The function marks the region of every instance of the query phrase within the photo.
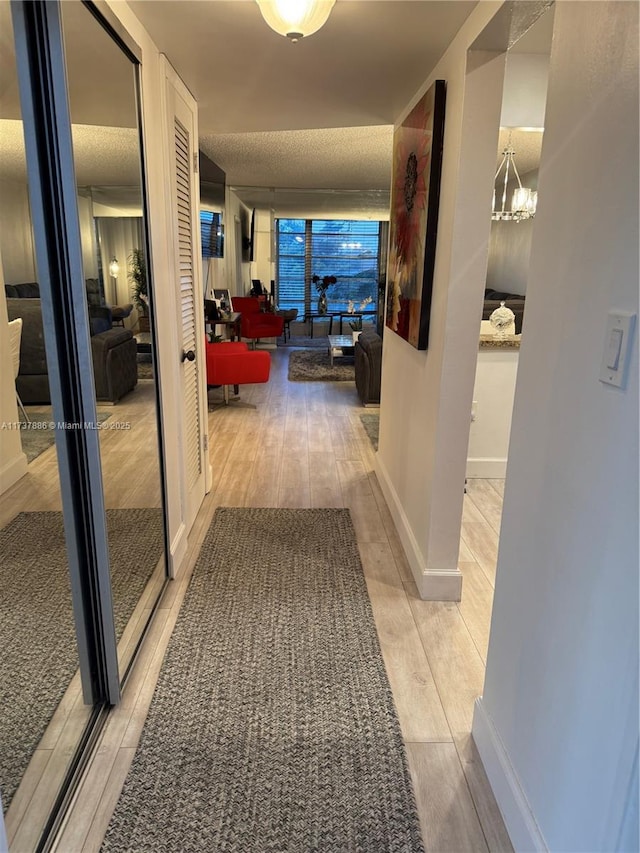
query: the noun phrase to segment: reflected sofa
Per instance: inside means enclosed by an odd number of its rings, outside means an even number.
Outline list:
[[[101,402],[116,402],[137,385],[137,345],[130,330],[112,327],[108,310],[96,305],[96,315],[91,317],[91,354],[97,400]],[[51,402],[40,299],[26,295],[22,297],[11,297],[6,300],[9,321],[21,317],[23,322],[20,350],[20,367],[16,383],[17,392],[24,404],[47,404]]]

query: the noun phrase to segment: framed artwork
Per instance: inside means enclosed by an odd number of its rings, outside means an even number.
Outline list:
[[[386,325],[417,349],[424,350],[428,347],[432,289],[435,257],[443,146],[445,103],[445,80],[436,80],[394,134],[393,153],[393,180],[392,184],[386,313]]]

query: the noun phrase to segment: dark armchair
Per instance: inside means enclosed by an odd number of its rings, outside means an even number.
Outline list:
[[[256,340],[265,338],[278,337],[283,334],[284,321],[282,317],[273,314],[260,311],[260,303],[258,299],[253,297],[233,297],[233,309],[241,313],[241,337],[254,341],[254,347]]]

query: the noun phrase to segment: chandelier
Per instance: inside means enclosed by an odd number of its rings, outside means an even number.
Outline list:
[[[325,24],[336,0],[256,0],[263,17],[269,26],[280,34],[295,42],[316,32]]]
[[[520,221],[533,218],[536,212],[537,202],[537,192],[522,186],[518,171],[515,162],[515,152],[509,143],[502,153],[503,158],[495,175],[492,208],[492,220],[499,221]],[[518,184],[513,193],[510,210],[506,208],[508,186],[511,169],[515,175]],[[501,182],[499,178],[504,167],[504,177],[502,181],[501,195],[501,207],[496,209],[496,200],[500,189],[499,185]]]

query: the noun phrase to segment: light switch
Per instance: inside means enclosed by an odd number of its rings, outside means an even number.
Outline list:
[[[600,376],[600,381],[622,388],[624,384],[631,351],[636,315],[630,312],[618,311],[613,311],[608,314],[604,348]]]
[[[614,328],[611,332],[609,342],[607,356],[607,366],[610,370],[617,371],[618,369],[622,343],[624,334],[622,329]]]

